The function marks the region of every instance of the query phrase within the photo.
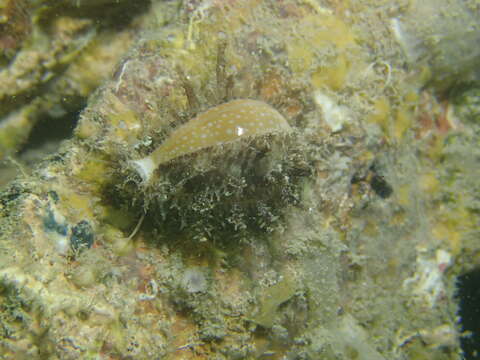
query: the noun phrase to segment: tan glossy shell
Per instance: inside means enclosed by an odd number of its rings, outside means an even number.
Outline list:
[[[247,99],[238,99],[214,107],[199,115],[177,129],[151,154],[151,158],[157,166],[177,157],[195,152],[201,149],[233,141],[243,137],[260,135],[278,132],[290,132],[291,128],[284,117],[276,110],[268,104],[262,101]]]

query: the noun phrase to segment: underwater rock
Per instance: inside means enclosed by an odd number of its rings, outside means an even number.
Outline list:
[[[27,1],[21,1],[7,0],[0,3],[0,63],[4,62],[8,59],[13,57],[21,46],[25,38],[29,35],[32,30],[32,25],[28,10]]]
[[[0,8],[0,159],[4,160],[11,156],[28,167],[32,165],[23,153],[19,154],[27,145],[34,146],[37,153],[43,152],[43,156],[57,149],[59,141],[71,135],[71,129],[75,126],[78,113],[85,105],[88,97],[111,73],[115,65],[131,45],[135,30],[131,29],[130,22],[146,10],[146,2],[140,1],[131,6],[120,4],[116,1],[104,2],[74,1],[31,1],[1,0]],[[102,16],[102,24],[97,20]],[[67,129],[66,134],[59,129]]]
[[[240,1],[152,1],[135,45],[81,113],[73,138],[63,144],[60,151],[0,193],[0,353],[7,359],[29,358],[76,359],[95,357],[147,359],[250,359],[271,358],[304,359],[393,359],[416,358],[457,359],[460,351],[455,311],[455,276],[479,253],[475,233],[478,222],[477,174],[471,171],[476,155],[470,145],[478,142],[473,120],[460,120],[455,132],[438,126],[447,116],[432,94],[425,92],[397,57],[401,50],[387,30],[391,19],[409,11],[399,2],[331,2],[329,9],[312,0],[244,0]],[[423,124],[432,125],[419,136],[416,129]]]
[[[477,5],[470,1],[446,0],[427,0],[411,2],[405,12],[399,17],[392,19],[391,24],[392,32],[404,51],[409,63],[417,69],[421,69],[420,65],[425,66],[428,73],[427,78],[429,83],[444,91],[450,86],[463,82],[480,81],[480,69],[478,65],[480,58],[480,52],[478,45],[480,38],[480,12]]]

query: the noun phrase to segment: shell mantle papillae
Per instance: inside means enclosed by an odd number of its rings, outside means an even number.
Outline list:
[[[209,238],[219,240],[235,238],[248,238],[248,233],[254,232],[269,233],[279,225],[283,210],[288,206],[299,204],[302,184],[311,169],[305,160],[308,152],[302,147],[300,138],[280,112],[264,101],[249,99],[235,99],[210,108],[178,127],[146,157],[130,161],[129,168],[142,178],[141,183],[126,181],[121,196],[128,202],[147,210],[147,216],[154,227],[171,236],[188,233],[192,238]]]
[[[200,114],[177,129],[155,150],[148,156],[141,159],[132,161],[132,164],[142,178],[144,182],[150,181],[155,170],[158,166],[178,157],[196,152],[202,149],[231,142],[242,138],[277,133],[289,133],[292,129],[284,117],[275,109],[263,101],[248,99],[236,99],[211,108]]]

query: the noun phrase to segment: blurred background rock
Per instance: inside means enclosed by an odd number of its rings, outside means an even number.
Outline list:
[[[131,44],[141,22],[140,17],[148,8],[148,1],[127,2],[123,1],[42,1],[0,0],[0,157],[2,161],[1,182],[5,183],[15,175],[17,169],[7,158],[12,158],[28,167],[46,155],[58,149],[59,141],[71,136],[79,114],[91,93],[107,78],[111,76],[114,68]]]

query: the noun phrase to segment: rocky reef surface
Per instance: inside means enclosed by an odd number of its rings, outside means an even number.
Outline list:
[[[0,9],[12,20],[0,25],[10,37],[0,36],[0,46],[6,49],[0,84],[0,148],[21,170],[17,178],[0,192],[0,359],[460,359],[461,326],[457,314],[456,277],[477,267],[480,261],[479,229],[479,169],[480,111],[476,47],[457,42],[477,42],[479,5],[474,1],[442,1],[429,32],[418,18],[428,4],[404,1],[228,0],[152,1],[124,20],[120,29],[114,30],[115,17],[130,10],[127,1],[75,1],[0,2]],[[54,153],[30,168],[14,158],[38,118],[55,116],[64,96],[89,98],[70,137]],[[34,37],[48,28],[58,42],[59,52]],[[20,64],[40,58],[25,72]],[[468,48],[469,56],[446,59]]]

